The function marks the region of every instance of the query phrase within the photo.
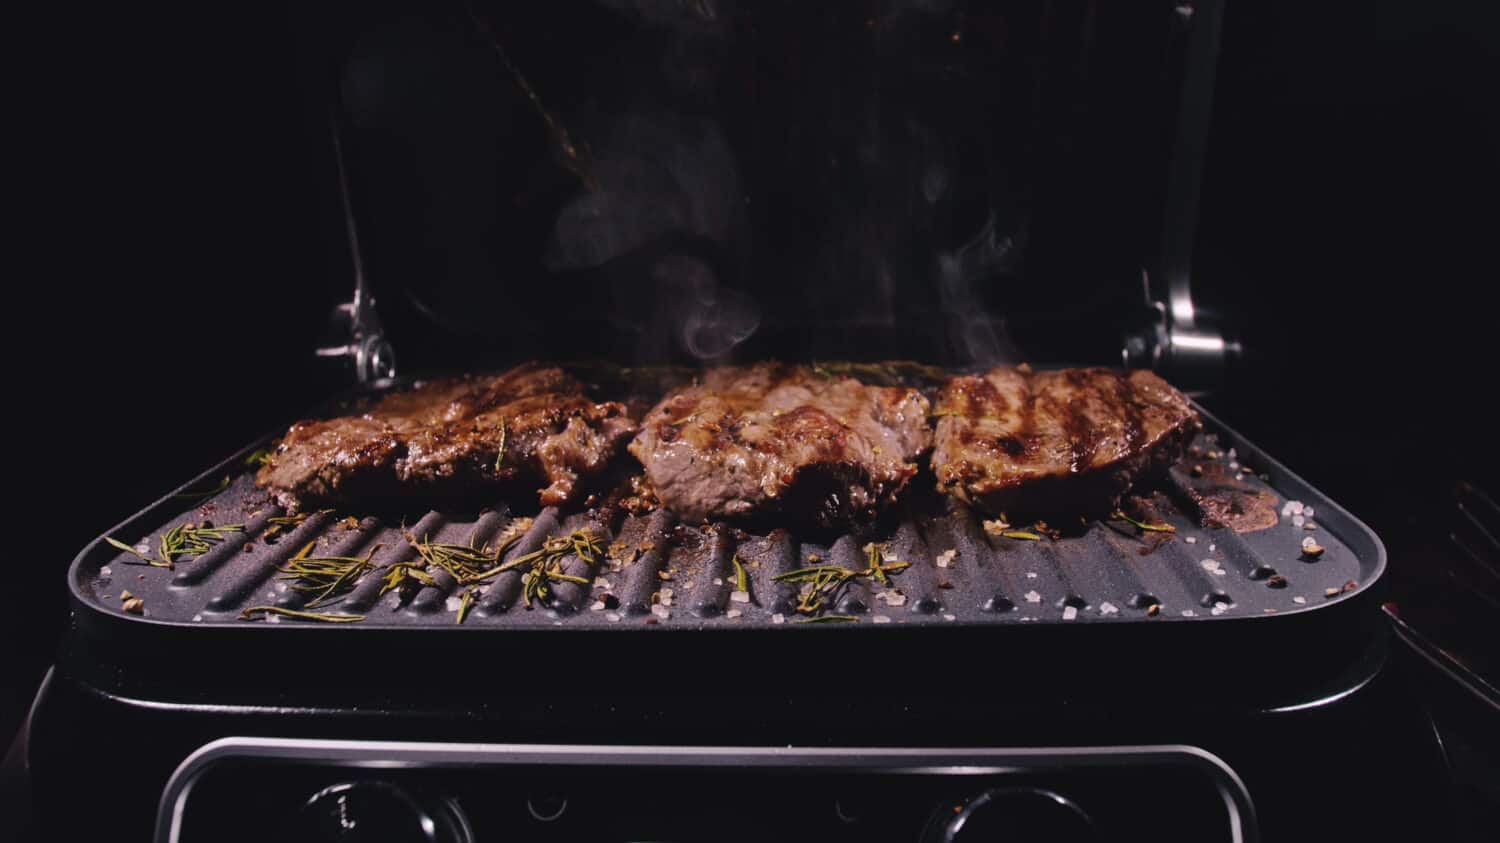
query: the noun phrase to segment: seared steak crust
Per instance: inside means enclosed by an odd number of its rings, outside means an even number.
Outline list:
[[[931,444],[927,400],[913,389],[867,386],[854,379],[824,376],[801,366],[765,363],[748,367],[711,369],[696,384],[674,391],[650,411],[630,450],[641,461],[661,503],[683,519],[733,518],[774,513],[828,528],[868,521],[893,500],[917,470],[915,458]]]
[[[1201,422],[1186,397],[1152,372],[1094,368],[1031,372],[1025,369],[997,368],[982,376],[955,377],[942,389],[932,462],[939,489],[989,512],[1016,515],[1098,514],[1112,509],[1137,479],[1161,470],[1178,459]]]
[[[362,415],[294,423],[256,479],[259,485],[269,489],[280,504],[292,511],[308,506],[354,503],[417,496],[439,497],[501,489],[526,480],[540,481],[542,505],[562,504],[574,498],[581,481],[600,472],[637,428],[620,403],[597,403],[584,396],[582,383],[558,369],[526,364],[499,375],[439,380],[385,397]]]

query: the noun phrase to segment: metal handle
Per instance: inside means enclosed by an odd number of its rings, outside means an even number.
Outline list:
[[[355,380],[362,385],[371,384],[394,377],[396,373],[395,350],[385,336],[374,298],[366,279],[336,113],[329,119],[336,168],[355,285],[351,300],[337,305],[332,312],[325,341],[315,351],[317,357],[342,361],[352,368]]]

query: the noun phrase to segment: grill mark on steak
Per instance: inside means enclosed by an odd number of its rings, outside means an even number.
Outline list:
[[[1121,495],[1141,478],[1156,473],[1176,460],[1200,423],[1186,398],[1151,372],[1101,369],[1075,369],[1035,373],[1026,370],[996,369],[984,375],[956,377],[943,387],[932,464],[940,489],[982,509],[1014,515],[1099,514],[1115,507]]]
[[[377,502],[415,496],[446,498],[470,493],[505,490],[524,482],[540,480],[545,486],[538,492],[542,506],[570,502],[587,480],[599,474],[637,428],[620,403],[596,403],[583,394],[584,385],[560,369],[525,364],[498,375],[445,379],[386,396],[361,415],[294,423],[256,480],[291,512],[310,506]]]
[[[917,470],[914,459],[929,446],[928,402],[914,389],[867,386],[852,378],[824,376],[801,366],[765,363],[748,367],[712,369],[698,383],[672,392],[647,414],[642,430],[629,449],[640,459],[661,503],[683,519],[742,518],[773,514],[829,529],[868,522],[891,503]]]

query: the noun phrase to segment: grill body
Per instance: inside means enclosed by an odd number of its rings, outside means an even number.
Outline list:
[[[367,620],[346,625],[238,620],[244,606],[298,598],[275,588],[275,567],[320,533],[334,553],[376,552],[377,566],[408,558],[398,521],[313,516],[276,543],[246,554],[233,540],[172,571],[130,565],[102,540],[83,550],[70,572],[74,624],[34,710],[29,749],[40,812],[67,836],[122,827],[157,830],[159,840],[303,833],[313,794],[377,786],[453,806],[476,839],[764,838],[943,839],[942,812],[1060,794],[1115,836],[1149,827],[1172,839],[1309,839],[1363,825],[1383,831],[1404,822],[1434,758],[1388,675],[1385,635],[1375,612],[1385,552],[1367,528],[1210,416],[1216,447],[1262,472],[1267,493],[1314,507],[1325,556],[1311,563],[1296,554],[1303,531],[1286,524],[1250,534],[1203,529],[1179,511],[1177,537],[1153,550],[1136,535],[1102,523],[1055,541],[1010,541],[986,534],[980,517],[956,509],[899,517],[872,534],[818,538],[674,525],[664,514],[600,519],[597,512],[539,512],[514,554],[554,533],[590,526],[626,545],[655,544],[622,569],[573,569],[610,584],[561,593],[557,604],[526,610],[516,599],[483,601],[461,626],[448,604],[455,585],[440,581],[397,607],[354,586]],[[875,540],[914,565],[895,579],[908,601],[897,608],[851,590],[840,607],[858,622],[802,625],[774,573],[813,561],[861,567],[863,542]],[[130,541],[209,514],[220,524],[246,519],[250,537],[272,516],[241,476],[205,502],[170,496],[109,533]],[[443,539],[498,533],[521,508],[500,504],[483,513],[430,513],[411,522]],[[87,813],[66,811],[80,762],[112,783]],[[728,599],[729,558],[752,561],[751,604]],[[206,488],[244,461],[240,453],[183,487]],[[754,807],[755,821],[736,822],[712,794]],[[144,617],[119,611],[120,588],[144,596]],[[664,585],[677,593],[668,617],[649,611]],[[620,596],[616,610],[590,610],[602,590]],[[1264,568],[1285,572],[1289,588],[1268,588]],[[1401,723],[1375,738],[1359,722]],[[244,825],[225,818],[264,809]],[[1159,794],[1186,794],[1174,810]]]

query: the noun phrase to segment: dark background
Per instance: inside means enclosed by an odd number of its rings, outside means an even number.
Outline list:
[[[22,458],[11,469],[9,591],[0,622],[0,736],[13,733],[66,621],[64,570],[84,543],[252,438],[286,424],[335,382],[319,374],[310,353],[345,277],[324,134],[301,83],[288,14],[275,6],[188,10],[142,7],[104,12],[78,10],[27,30],[41,46],[12,80],[24,117],[11,123],[25,150],[12,156],[17,244],[7,286],[13,444]],[[1194,274],[1204,300],[1244,337],[1248,363],[1209,406],[1388,538],[1395,566],[1415,564],[1390,537],[1422,528],[1461,478],[1492,484],[1496,344],[1497,190],[1500,186],[1497,31],[1487,4],[1445,0],[1320,3],[1262,0],[1229,3]]]

